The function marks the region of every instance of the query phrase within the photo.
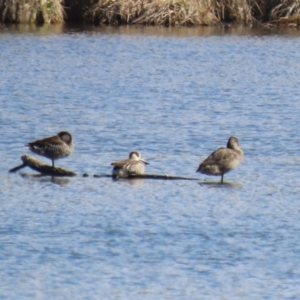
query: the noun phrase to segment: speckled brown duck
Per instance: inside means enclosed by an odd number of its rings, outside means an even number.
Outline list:
[[[65,131],[61,131],[57,135],[43,139],[28,143],[27,145],[30,150],[35,153],[39,155],[43,156],[52,160],[52,167],[54,167],[54,160],[60,159],[69,156],[73,152],[74,148],[72,137],[70,133]]]
[[[238,138],[231,136],[228,141],[226,148],[222,147],[216,150],[199,165],[197,172],[199,172],[208,175],[221,176],[221,181],[223,184],[224,174],[236,168],[240,164],[243,159],[243,152],[239,145]]]
[[[114,162],[110,164],[113,166],[112,175],[114,177],[127,177],[131,175],[141,175],[145,173],[145,165],[149,163],[142,159],[141,154],[137,151],[133,151],[129,154],[129,158],[118,162]]]

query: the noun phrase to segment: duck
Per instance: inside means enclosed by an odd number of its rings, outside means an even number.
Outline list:
[[[242,161],[244,156],[243,151],[239,146],[239,142],[237,138],[232,135],[228,140],[226,148],[222,147],[216,150],[209,155],[199,166],[196,172],[199,172],[203,174],[217,176],[221,176],[221,183],[225,182],[224,181],[224,174],[234,169],[239,166]]]
[[[73,152],[74,148],[73,140],[72,136],[69,132],[65,131],[61,131],[56,135],[42,139],[34,141],[35,142],[30,142],[26,145],[29,149],[31,151],[38,155],[46,157],[52,161],[52,167],[55,167],[54,161],[58,159],[64,158],[68,156]]]
[[[145,165],[150,164],[142,158],[141,154],[137,151],[131,151],[129,155],[128,159],[126,159],[121,161],[110,163],[113,167],[112,174],[113,177],[128,177],[131,175],[143,175],[145,172]]]

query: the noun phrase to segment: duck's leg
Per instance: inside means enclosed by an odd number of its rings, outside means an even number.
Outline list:
[[[224,174],[222,174],[221,177],[221,183],[223,183],[223,178]]]
[[[54,169],[54,159],[52,159],[52,166]]]

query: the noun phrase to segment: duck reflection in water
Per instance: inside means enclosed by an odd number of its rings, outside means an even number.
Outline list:
[[[22,178],[26,178],[37,181],[37,180],[44,183],[47,182],[51,182],[58,185],[62,186],[66,186],[71,182],[69,178],[53,176],[49,176],[41,174],[26,174],[21,173]]]

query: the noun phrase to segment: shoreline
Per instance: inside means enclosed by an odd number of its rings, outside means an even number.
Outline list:
[[[268,28],[277,27],[289,27],[300,28],[300,3],[296,2],[286,3],[281,3],[269,0],[257,2],[250,0],[210,0],[205,1],[201,0],[94,0],[84,0],[76,2],[72,0],[47,0],[43,1],[35,0],[27,0],[25,4],[20,0],[14,2],[7,0],[0,0],[0,14],[1,16],[0,29],[4,27],[4,24],[38,24],[82,23],[100,26],[107,26],[139,25],[148,26],[181,27],[215,26],[226,27],[241,25],[248,27]]]

